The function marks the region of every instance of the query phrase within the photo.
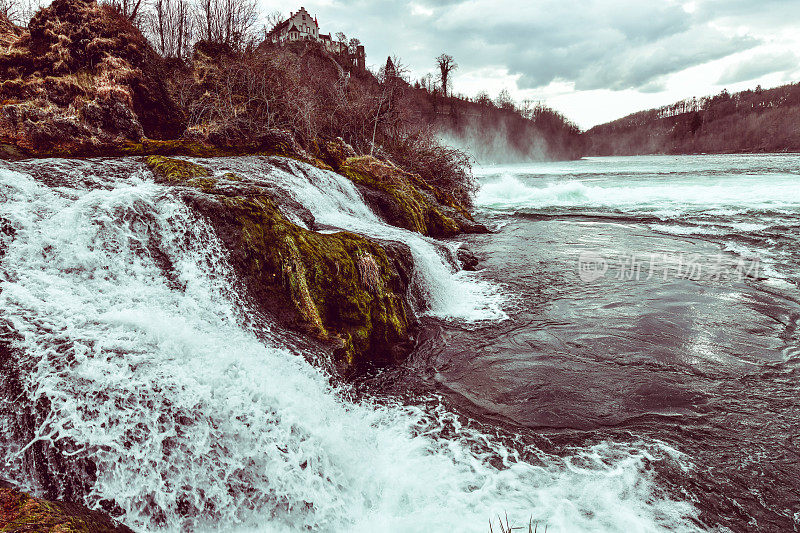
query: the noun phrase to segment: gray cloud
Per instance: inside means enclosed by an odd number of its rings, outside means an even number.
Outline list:
[[[787,51],[781,54],[760,54],[744,60],[737,64],[730,67],[723,72],[717,83],[723,85],[752,80],[768,74],[796,69],[800,61],[795,54]]]
[[[719,20],[738,22],[751,16],[769,17],[770,9],[784,16],[799,9],[795,0],[764,0],[757,5],[749,0],[698,0],[696,11],[689,13],[676,3],[659,0],[538,0],[531,2],[503,0],[335,0],[311,9],[319,12],[324,31],[343,29],[349,35],[358,36],[366,45],[371,61],[377,64],[387,55],[398,54],[417,72],[433,70],[433,58],[444,50],[455,56],[464,73],[487,67],[504,68],[519,77],[518,86],[522,89],[538,88],[555,81],[572,82],[577,90],[605,89],[622,90],[631,88],[649,92],[663,86],[664,78],[674,73],[749,49],[759,44],[758,39],[717,30]]]
[[[796,27],[798,18],[800,18],[800,3],[795,0],[701,0],[698,4],[696,15],[705,19],[744,25],[750,28],[759,27],[769,29],[773,29],[777,27]]]

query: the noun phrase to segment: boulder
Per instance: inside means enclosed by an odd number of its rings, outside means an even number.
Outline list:
[[[337,169],[341,167],[347,159],[353,158],[357,156],[357,154],[351,145],[345,142],[341,137],[337,137],[337,138],[324,144],[324,158],[332,167]]]
[[[36,498],[18,490],[6,483],[0,482],[0,531],[17,532],[90,533],[134,533],[127,527],[117,523],[105,514],[96,511],[92,511],[77,503],[55,502]]]
[[[468,271],[476,271],[480,262],[479,257],[470,249],[464,246],[460,246],[457,251],[457,257],[463,270]]]
[[[243,177],[230,174],[215,176],[206,168],[189,162],[151,155],[145,160],[158,181],[178,187],[185,202],[208,219],[227,248],[233,266],[248,288],[249,294],[264,312],[330,345],[333,349],[335,365],[344,375],[349,376],[373,366],[380,366],[400,361],[413,349],[416,319],[406,299],[414,265],[408,247],[399,243],[378,243],[349,232],[319,233],[302,227],[291,220],[298,206],[286,203],[286,195],[273,188],[257,185]]]
[[[447,237],[466,232],[484,232],[486,228],[475,223],[467,209],[454,200],[424,182],[419,175],[407,172],[392,163],[370,156],[349,157],[337,165],[338,172],[347,177],[356,184],[368,204],[382,216],[387,223],[408,229],[431,237]]]

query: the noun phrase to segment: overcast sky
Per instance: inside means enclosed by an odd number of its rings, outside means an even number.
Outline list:
[[[313,16],[317,14],[322,33],[342,31],[349,37],[358,37],[366,47],[368,64],[382,64],[388,55],[399,55],[417,77],[434,70],[434,58],[444,51],[454,56],[459,66],[453,78],[454,90],[472,96],[485,89],[493,98],[506,87],[516,99],[542,100],[585,128],[643,109],[664,105],[683,98],[717,93],[724,88],[734,91],[761,85],[765,88],[800,80],[800,0],[427,0],[299,0]],[[264,10],[296,11],[300,6],[281,0],[260,0]]]

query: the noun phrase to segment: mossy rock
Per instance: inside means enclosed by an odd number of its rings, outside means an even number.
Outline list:
[[[24,155],[16,146],[8,144],[0,143],[0,159],[11,160],[11,161],[18,160],[24,158]]]
[[[55,502],[39,499],[9,487],[0,486],[0,532],[29,532],[78,533],[134,533],[129,528],[118,524],[105,514],[96,511],[92,511],[79,504]]]
[[[162,156],[150,156],[146,158],[146,163],[161,182],[190,186],[199,188],[206,192],[211,192],[217,184],[218,180],[212,177],[210,171],[206,168],[196,164],[187,161],[169,158]]]
[[[276,156],[288,158],[308,164],[324,170],[333,170],[331,166],[320,159],[305,152],[287,151],[285,145],[274,146],[258,142],[226,146],[215,145],[204,141],[187,139],[161,140],[143,138],[137,141],[130,140],[107,142],[83,142],[79,139],[62,145],[29,147],[23,152],[14,143],[0,143],[0,159],[11,159],[15,154],[28,155],[35,157],[57,157],[72,158],[97,157],[147,156],[151,155],[201,157],[222,157],[252,155],[263,156]]]
[[[336,365],[346,375],[352,375],[372,366],[379,366],[402,360],[413,347],[413,337],[416,321],[408,303],[407,294],[413,267],[409,250],[398,244],[382,245],[352,233],[321,234],[296,225],[283,214],[279,206],[283,199],[272,190],[258,187],[235,175],[220,176],[219,182],[225,181],[225,187],[207,187],[200,180],[214,179],[206,168],[187,162],[159,156],[149,156],[145,161],[161,183],[184,186],[183,199],[212,223],[229,252],[231,262],[256,303],[265,311],[318,339],[333,345]]]
[[[446,207],[439,204],[433,191],[425,192],[416,182],[418,177],[405,171],[394,165],[371,156],[348,157],[339,167],[339,172],[358,185],[366,200],[385,218],[388,223],[427,235],[441,237],[452,236],[462,232],[462,225],[452,217],[445,213]]]

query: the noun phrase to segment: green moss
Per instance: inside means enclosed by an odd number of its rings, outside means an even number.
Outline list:
[[[235,155],[230,152],[201,142],[181,140],[162,140],[142,139],[139,143],[130,142],[124,143],[118,147],[110,147],[124,155],[182,155],[196,157],[209,157]]]
[[[0,532],[37,531],[54,531],[66,533],[126,533],[131,532],[128,528],[114,524],[112,520],[103,514],[89,510],[79,505],[47,501],[32,497],[24,493],[8,488],[0,488]]]
[[[8,144],[0,143],[0,159],[15,160],[23,158],[24,154],[16,147]]]
[[[445,236],[457,234],[461,229],[458,223],[443,213],[441,207],[421,192],[415,176],[369,156],[348,158],[340,167],[338,171],[355,183],[377,191],[389,194],[393,198],[398,216],[388,222],[428,236]]]
[[[385,251],[379,246],[358,235],[345,232],[330,235],[311,232],[286,220],[272,201],[266,197],[245,198],[237,197],[223,200],[229,216],[233,215],[242,228],[242,244],[248,252],[246,256],[259,259],[251,263],[252,275],[263,283],[275,283],[282,287],[304,326],[323,339],[339,338],[343,346],[337,355],[341,366],[350,371],[362,363],[367,352],[387,351],[393,343],[409,339],[409,318],[401,290],[395,291],[389,288],[399,289],[399,282]],[[374,276],[367,278],[358,264],[366,261],[373,267]]]
[[[320,234],[309,231],[290,222],[283,216],[269,197],[244,198],[238,197],[224,199],[228,216],[233,216],[242,228],[242,244],[251,259],[251,275],[262,283],[274,283],[282,289],[304,326],[323,339],[332,340],[337,337],[342,346],[336,355],[341,368],[348,372],[362,365],[367,354],[373,359],[385,357],[393,344],[407,340],[409,336],[409,318],[400,281],[383,247],[352,233]],[[359,264],[367,261],[374,273],[368,278]]]
[[[253,288],[279,295],[281,303],[292,310],[300,327],[321,339],[337,343],[336,358],[339,367],[347,374],[354,372],[369,362],[389,362],[394,345],[409,341],[412,318],[405,299],[406,287],[386,251],[379,245],[363,237],[347,232],[322,234],[307,230],[289,221],[269,195],[240,196],[217,193],[215,187],[216,181],[207,168],[188,162],[159,156],[150,156],[144,161],[162,181],[170,184],[194,186],[212,195],[220,206],[208,215],[223,234],[238,236],[238,242],[229,244],[238,251],[238,266]],[[226,175],[224,179],[241,180],[237,175]]]
[[[154,155],[146,157],[145,162],[147,165],[160,180],[174,184],[189,184],[195,181],[195,186],[202,187],[205,183],[206,185],[211,173],[207,168],[187,161]]]

